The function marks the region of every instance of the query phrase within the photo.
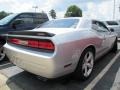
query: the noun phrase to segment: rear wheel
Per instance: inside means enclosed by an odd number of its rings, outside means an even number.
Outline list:
[[[6,55],[5,56],[4,48],[2,46],[0,49],[0,61],[2,61],[4,59]]]
[[[94,62],[94,56],[95,56],[93,51],[92,48],[87,48],[82,54],[80,60],[78,64],[78,66],[75,72],[75,78],[81,80],[86,80],[91,74],[93,70]]]

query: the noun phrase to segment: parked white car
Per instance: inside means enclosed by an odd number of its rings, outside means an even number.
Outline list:
[[[118,21],[104,21],[104,24],[110,29],[117,33],[117,37],[119,37],[120,39],[120,22]]]
[[[30,31],[26,31],[16,32],[9,33],[7,42],[4,47],[5,49],[6,54],[9,58],[11,62],[12,62],[19,67],[27,71],[40,76],[47,78],[56,78],[64,75],[69,74],[74,72],[76,74],[74,74],[76,78],[84,80],[88,78],[91,74],[93,70],[94,65],[94,61],[98,59],[98,58],[102,56],[110,50],[114,52],[117,51],[117,39],[116,34],[109,31],[107,27],[101,22],[99,21],[82,18],[77,18],[73,17],[75,18],[69,18],[52,20],[45,23],[42,26]]]

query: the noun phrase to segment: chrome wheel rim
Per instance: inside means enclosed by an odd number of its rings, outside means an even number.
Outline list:
[[[1,47],[0,50],[0,61],[2,61],[4,59],[5,55],[5,53],[3,47]]]
[[[82,68],[83,75],[86,77],[88,77],[91,73],[93,69],[94,61],[94,57],[93,53],[89,51],[89,52],[86,53],[83,61]]]

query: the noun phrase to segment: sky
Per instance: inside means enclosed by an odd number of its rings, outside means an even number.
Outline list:
[[[82,9],[83,13],[83,17],[87,17],[95,19],[98,19],[109,20],[113,19],[113,10],[114,0],[4,0],[0,0],[0,11],[13,12],[11,13],[27,12],[35,12],[35,8],[32,7],[38,6],[38,9],[36,9],[36,12],[40,12],[43,11],[47,13],[49,13],[50,10],[53,9],[55,10],[57,14],[57,18],[61,18],[65,16],[64,15],[67,9],[70,5],[76,5],[80,8]],[[115,17],[116,19],[120,19],[120,12],[119,8],[120,4],[120,0],[115,0],[116,1],[115,6]]]

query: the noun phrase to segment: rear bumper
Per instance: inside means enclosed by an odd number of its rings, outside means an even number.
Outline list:
[[[5,52],[8,57],[12,63],[13,63],[19,67],[27,71],[40,76],[47,78],[56,78],[62,76],[71,72],[72,71],[68,69],[70,68],[66,69],[65,70],[64,65],[59,65],[60,63],[59,64],[60,60],[59,62],[55,62],[58,61],[55,59],[57,59],[55,55],[52,53],[44,53],[32,51],[28,51],[20,48],[20,49],[7,44],[5,44],[4,49],[5,47]],[[62,63],[62,60],[61,61]]]

